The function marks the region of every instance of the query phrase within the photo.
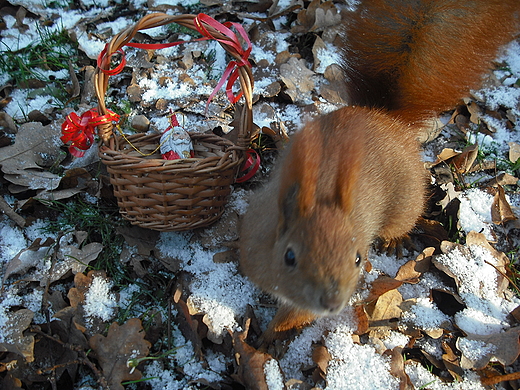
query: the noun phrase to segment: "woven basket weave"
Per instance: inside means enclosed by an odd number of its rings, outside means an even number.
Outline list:
[[[153,151],[159,144],[160,134],[138,134],[129,136],[124,139],[113,133],[113,123],[105,123],[98,125],[98,133],[101,137],[100,156],[110,175],[110,179],[122,216],[133,224],[160,231],[180,231],[209,226],[222,215],[228,197],[249,145],[252,126],[252,104],[253,76],[249,66],[238,67],[240,85],[245,101],[244,109],[239,110],[237,144],[213,134],[189,133],[194,147],[195,158],[173,160],[164,160],[159,153],[145,157],[135,151],[134,147],[142,152]],[[194,23],[195,15],[182,15],[174,16],[161,13],[156,13],[145,16],[133,26],[113,37],[106,49],[106,55],[108,59],[133,38],[138,31],[171,23],[176,23],[196,31]],[[105,104],[105,95],[108,85],[109,76],[98,67],[95,76],[96,91],[99,103],[98,110],[101,115],[105,115],[108,111]],[[223,48],[235,59],[240,60],[240,55],[233,46],[225,44],[227,37],[210,26],[206,26],[212,36],[217,37]]]

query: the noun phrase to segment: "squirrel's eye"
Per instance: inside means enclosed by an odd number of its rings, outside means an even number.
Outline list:
[[[291,248],[288,248],[285,253],[284,260],[286,265],[292,267],[294,267],[296,264],[296,256],[294,252]]]
[[[360,253],[358,252],[357,251],[355,263],[358,267],[361,265],[362,261],[362,257]]]

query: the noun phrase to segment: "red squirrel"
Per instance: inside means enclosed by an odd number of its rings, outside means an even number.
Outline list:
[[[278,162],[271,181],[251,198],[249,208],[242,221],[240,240],[240,267],[243,273],[262,289],[279,299],[281,306],[264,335],[264,341],[272,340],[285,331],[303,326],[320,316],[336,314],[346,306],[357,285],[363,262],[375,238],[385,241],[399,240],[411,230],[423,211],[425,197],[426,171],[421,160],[418,134],[426,120],[453,107],[480,83],[482,73],[489,69],[501,46],[513,39],[518,27],[520,0],[367,0],[361,2],[356,12],[344,22],[345,37],[341,48],[347,89],[351,104],[308,123],[293,136],[287,149]]]

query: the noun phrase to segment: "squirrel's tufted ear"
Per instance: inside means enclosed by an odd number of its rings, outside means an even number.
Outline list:
[[[310,123],[302,130],[293,136],[293,140],[282,168],[280,192],[278,202],[281,211],[287,202],[288,196],[296,197],[297,203],[297,212],[302,216],[308,216],[312,211],[317,201],[316,196],[317,188],[320,172],[320,165],[325,157],[322,132],[320,130],[318,121]]]
[[[325,144],[327,149],[331,151],[328,156],[334,169],[329,174],[333,175],[331,186],[335,189],[331,195],[332,200],[343,212],[348,213],[355,207],[354,201],[356,188],[359,186],[359,180],[361,175],[363,158],[373,158],[373,156],[366,156],[364,152],[365,148],[365,141],[361,135],[364,131],[348,131],[348,137],[346,135],[339,141],[341,146],[334,145],[331,143],[338,143],[336,137],[327,137]],[[356,110],[355,114],[352,110],[339,110],[334,113],[335,123],[340,123],[342,126],[357,129],[362,129],[368,126],[369,118],[365,116],[363,110]],[[342,128],[336,134],[347,134]]]

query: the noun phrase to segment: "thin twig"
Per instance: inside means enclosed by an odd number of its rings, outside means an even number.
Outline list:
[[[510,381],[512,381],[520,379],[520,372],[516,372],[508,374],[494,376],[490,377],[482,377],[481,380],[482,384],[490,386],[491,385],[497,384],[501,382]]]
[[[507,275],[498,268],[498,267],[491,263],[486,260],[484,260],[484,262],[491,266],[500,274],[505,278],[513,285],[516,290],[516,291],[520,291],[518,287],[514,281]]]
[[[30,331],[36,333],[57,343],[61,345],[62,347],[67,348],[79,354],[78,358],[81,363],[89,367],[92,371],[96,377],[97,381],[102,388],[106,390],[110,390],[110,387],[105,377],[94,364],[90,360],[84,350],[81,346],[64,342],[60,340],[41,331],[38,327],[32,326]]]
[[[51,256],[51,266],[48,272],[48,276],[43,296],[42,303],[42,311],[45,313],[47,321],[50,325],[50,316],[49,307],[50,303],[49,298],[49,290],[51,282],[51,277],[55,267],[57,260],[58,252],[60,248],[60,241],[64,234],[63,232],[60,232],[56,239],[54,248],[53,252]],[[50,326],[49,331],[50,333]]]
[[[26,221],[22,216],[15,212],[12,208],[5,200],[3,196],[0,196],[0,210],[4,213],[15,222],[18,226],[22,228],[26,226]]]

